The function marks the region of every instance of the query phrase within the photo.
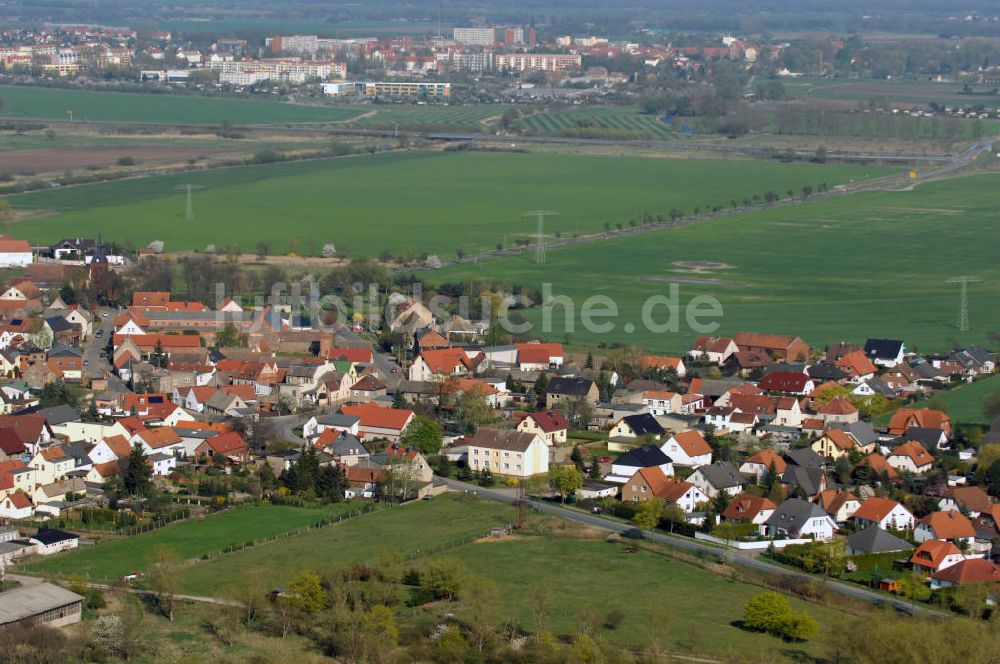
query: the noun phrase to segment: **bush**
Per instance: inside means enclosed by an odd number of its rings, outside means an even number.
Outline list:
[[[780,594],[773,592],[764,592],[756,595],[749,601],[744,610],[743,626],[748,629],[765,632],[790,640],[797,641],[807,640],[818,632],[818,624],[807,612],[795,613],[792,609],[787,598]]]
[[[116,164],[119,166],[133,166],[138,164],[137,160],[133,157],[129,156],[125,156],[116,160]]]

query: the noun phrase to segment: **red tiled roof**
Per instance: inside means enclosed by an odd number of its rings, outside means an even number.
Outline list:
[[[752,463],[761,464],[768,468],[773,465],[777,473],[783,473],[787,467],[786,461],[778,454],[772,450],[768,449],[764,449],[755,454],[747,459],[745,463]]]
[[[793,392],[803,392],[810,377],[806,374],[793,372],[775,371],[768,374],[760,381],[758,386],[762,389],[770,391]]]
[[[227,455],[243,452],[249,448],[247,441],[237,433],[233,431],[225,433],[221,433],[206,440],[206,444],[216,453]]]
[[[959,512],[954,510],[934,512],[921,519],[919,523],[930,527],[937,539],[951,539],[975,537],[975,529],[969,519]]]
[[[711,453],[712,449],[701,433],[695,430],[691,430],[672,435],[673,437],[688,456],[697,456]]]
[[[7,496],[7,500],[9,500],[12,507],[19,510],[29,508],[32,504],[29,496],[22,492],[15,492]],[[0,251],[4,250],[0,247]]]
[[[913,564],[937,570],[943,562],[946,556],[957,554],[961,555],[961,551],[952,543],[947,540],[927,540],[919,545],[911,557],[910,562]]]
[[[25,240],[20,240],[8,237],[9,236],[0,236],[0,253],[31,253],[31,245]]]
[[[922,444],[916,441],[908,441],[891,450],[890,456],[896,456],[909,457],[914,463],[918,467],[928,464],[933,462],[934,458],[923,446]]]
[[[931,578],[940,581],[957,585],[973,583],[987,583],[1000,582],[1000,566],[993,563],[983,558],[970,558],[932,574]]]
[[[332,360],[341,360],[353,362],[371,363],[373,359],[372,348],[332,348],[328,353],[327,357]]]
[[[340,411],[341,413],[354,416],[360,419],[359,427],[366,429],[370,427],[395,430],[402,430],[414,414],[412,410],[381,407],[375,404],[363,404],[351,406],[343,406]]]
[[[724,518],[736,521],[752,521],[760,511],[768,509],[776,509],[777,505],[768,498],[743,492],[732,499],[722,514]]]
[[[530,364],[543,364],[548,365],[552,357],[563,357],[564,351],[562,344],[558,343],[519,343],[517,346],[519,364],[529,363]]]
[[[850,415],[858,412],[858,409],[846,399],[839,397],[832,400],[818,410],[818,414],[831,415]]]
[[[531,418],[543,432],[550,433],[556,431],[568,429],[570,425],[566,418],[562,414],[557,411],[540,412],[532,413],[527,416]]]
[[[862,503],[858,510],[852,515],[856,518],[863,519],[874,522],[879,522],[883,519],[894,509],[901,504],[896,501],[878,497],[871,497]]]

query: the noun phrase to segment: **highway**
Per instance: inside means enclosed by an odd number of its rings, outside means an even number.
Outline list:
[[[530,500],[529,505],[533,510],[556,516],[592,527],[619,534],[635,530],[634,526],[614,520],[553,504]],[[751,556],[746,553],[727,550],[736,555],[729,556],[731,564],[759,572],[809,582],[817,581],[818,577],[785,568]],[[898,608],[910,611],[910,605],[855,585],[827,579],[825,585],[826,590],[857,600],[879,605],[892,604]],[[659,532],[643,532],[644,539],[667,545],[690,553],[721,556],[726,550],[690,539]],[[489,489],[455,480],[443,479],[450,489],[472,493],[487,499],[513,504],[517,498],[513,493]],[[911,608],[916,615],[935,618],[951,618],[948,614],[917,604]]]

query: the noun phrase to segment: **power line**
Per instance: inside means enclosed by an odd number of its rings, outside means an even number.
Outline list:
[[[194,216],[192,191],[196,189],[202,189],[202,185],[185,184],[187,185],[178,185],[175,189],[177,190],[186,191],[186,197],[185,220],[193,220]]]
[[[970,276],[961,276],[947,279],[945,283],[952,284],[960,284],[960,305],[958,321],[958,327],[960,332],[966,332],[970,330],[968,307],[968,284],[983,281],[979,278]]]
[[[557,215],[559,212],[542,210],[535,210],[523,214],[522,217],[536,217],[538,223],[536,236],[537,240],[536,249],[536,264],[545,264],[544,223],[544,218],[547,216]]]

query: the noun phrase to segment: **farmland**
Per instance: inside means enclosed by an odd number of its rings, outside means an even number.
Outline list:
[[[796,334],[815,346],[843,340],[863,342],[867,336],[902,338],[916,351],[946,350],[953,343],[987,345],[986,332],[1000,329],[1000,273],[989,238],[995,234],[995,204],[1000,175],[986,174],[921,185],[910,191],[867,193],[756,212],[642,235],[624,234],[618,241],[593,243],[549,251],[545,265],[536,265],[528,254],[474,266],[449,268],[428,276],[434,282],[492,278],[537,289],[549,282],[552,294],[572,297],[576,307],[568,330],[563,307],[552,307],[547,327],[541,308],[526,311],[536,334],[581,345],[618,342],[642,344],[654,350],[679,352],[689,348],[696,334],[681,318],[678,331],[651,332],[641,323],[642,304],[655,295],[668,295],[675,286],[681,308],[701,294],[717,298],[724,310],[722,318],[705,320],[719,323],[718,333],[729,334],[742,330]],[[584,330],[581,324],[580,307],[593,294],[613,297],[618,313],[612,330],[603,334]],[[984,279],[968,289],[972,331],[957,330],[958,289],[944,280],[963,273]],[[652,316],[659,324],[667,321],[667,309],[661,304]]]
[[[373,105],[355,120],[345,123],[348,127],[391,130],[397,127],[410,131],[439,131],[476,132],[489,131],[493,128],[488,119],[500,116],[506,107],[502,105],[488,104],[479,104],[464,106],[422,105]]]
[[[916,105],[924,106],[931,102],[947,103],[951,105],[970,105],[981,103],[996,106],[1000,101],[996,96],[975,96],[962,93],[962,83],[940,83],[910,79],[888,80],[801,77],[782,81],[787,92],[790,96],[808,99],[818,99],[846,101],[867,101],[873,98],[880,99],[885,97],[891,104]]]
[[[209,516],[201,520],[189,520],[125,539],[111,540],[101,544],[50,557],[30,564],[27,570],[33,573],[58,575],[83,574],[94,580],[112,581],[137,570],[147,570],[161,548],[169,547],[182,559],[194,559],[206,554],[216,554],[223,548],[273,536],[318,522],[324,518],[335,517],[360,508],[346,504],[337,504],[321,510],[286,506],[254,506],[238,508]]]
[[[990,419],[983,411],[982,404],[985,397],[996,392],[1000,392],[1000,376],[996,375],[968,384],[964,384],[949,390],[941,392],[935,395],[935,404],[943,404],[953,422],[957,424],[978,425],[990,425]],[[913,407],[929,406],[929,402],[920,402]]]
[[[520,120],[520,125],[525,132],[529,134],[582,137],[594,136],[599,137],[664,139],[674,138],[678,135],[671,126],[662,122],[656,116],[640,113],[637,109],[610,107],[594,107],[580,109],[545,112],[529,115]]]
[[[259,124],[332,122],[345,120],[359,115],[357,109],[298,105],[269,101],[158,94],[123,93],[0,85],[0,98],[3,102],[2,116],[38,119],[70,119],[67,111],[73,110],[73,120],[84,121],[162,123],[167,124]]]
[[[413,250],[448,256],[490,249],[506,240],[510,244],[535,230],[531,222],[522,218],[523,211],[542,208],[561,213],[547,221],[547,231],[567,234],[594,231],[638,217],[643,212],[666,215],[672,207],[690,213],[695,207],[722,206],[772,190],[782,193],[826,181],[830,185],[895,172],[891,169],[865,166],[798,164],[732,159],[660,159],[473,152],[404,152],[369,156],[201,171],[36,192],[11,197],[12,206],[34,217],[18,223],[14,233],[38,244],[76,235],[80,228],[138,246],[162,239],[169,251],[239,244],[245,252],[253,250],[258,240],[268,240],[279,254],[293,237],[308,249],[308,243],[335,242],[342,254],[374,256],[385,250]],[[188,183],[204,187],[195,194],[195,222],[183,222],[184,196],[175,188]]]

